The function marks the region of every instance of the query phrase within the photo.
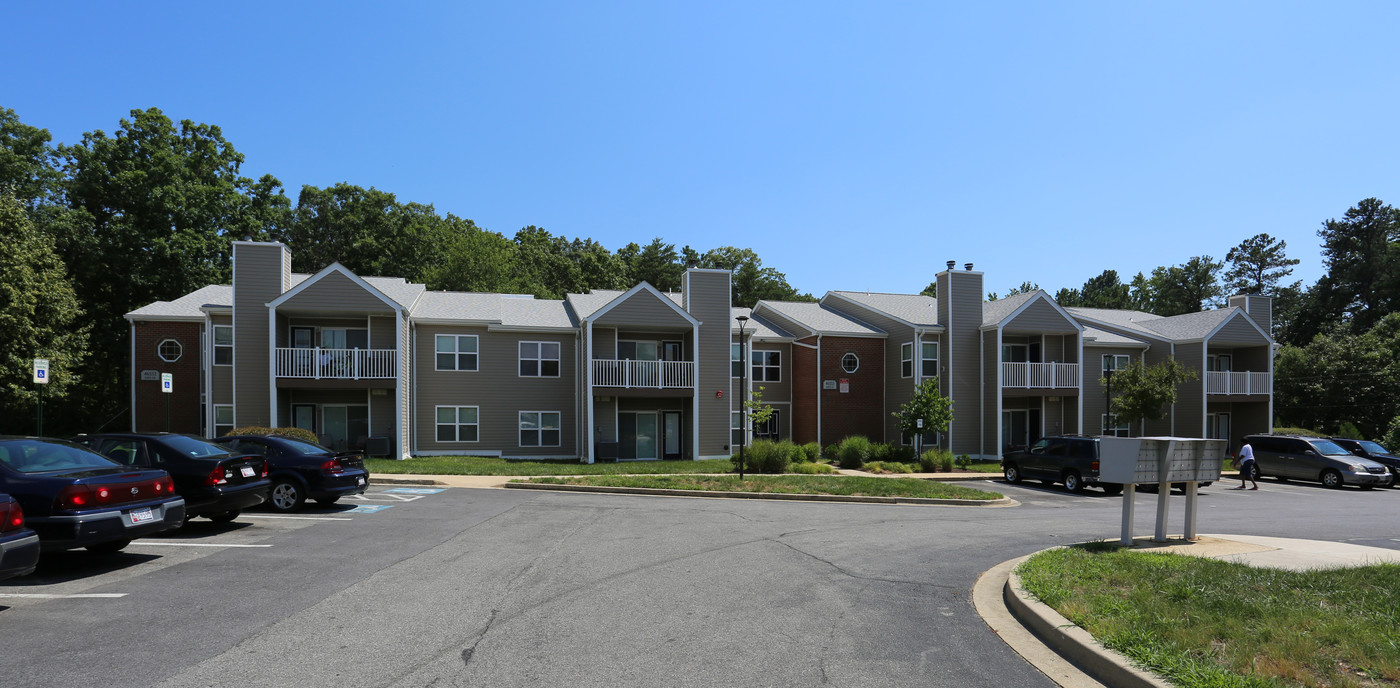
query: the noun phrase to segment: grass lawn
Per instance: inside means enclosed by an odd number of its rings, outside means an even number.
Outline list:
[[[964,467],[966,470],[983,473],[1000,474],[1002,471],[1000,461],[973,461]]]
[[[574,460],[543,461],[511,460],[492,457],[452,456],[436,457],[419,457],[402,460],[382,459],[365,459],[366,468],[372,473],[395,474],[534,476],[543,475],[607,475],[637,473],[651,474],[662,473],[724,473],[733,469],[729,460],[672,461],[632,461],[612,463],[581,464]]]
[[[1400,565],[1387,564],[1323,571],[1299,572],[1259,568],[1197,557],[1129,551],[1104,543],[1042,552],[1022,564],[1018,570],[1027,591],[1091,633],[1099,641],[1180,685],[1192,687],[1254,686],[1400,686]]]
[[[903,497],[981,500],[1001,499],[1003,495],[997,493],[955,485],[910,478],[888,478],[806,475],[748,475],[741,481],[737,475],[711,476],[691,475],[621,476],[608,476],[568,478],[540,478],[529,481],[542,483],[667,489],[859,496]]]

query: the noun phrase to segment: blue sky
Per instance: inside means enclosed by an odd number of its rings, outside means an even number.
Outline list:
[[[1399,204],[1397,3],[942,3],[756,2],[250,3],[32,2],[8,6],[0,37],[0,104],[67,143],[94,129],[113,131],[132,108],[160,107],[169,117],[216,124],[246,158],[245,175],[277,175],[294,201],[302,185],[358,184],[465,217],[508,236],[530,223],[569,237],[592,237],[611,249],[655,238],[704,250],[722,245],[751,246],[798,289],[819,295],[829,289],[918,292],[948,260],[973,261],[996,292],[1030,280],[1053,292],[1113,267],[1124,277],[1206,253],[1222,260],[1229,248],[1260,231],[1285,239],[1307,284],[1322,274],[1316,229],[1366,196]]]

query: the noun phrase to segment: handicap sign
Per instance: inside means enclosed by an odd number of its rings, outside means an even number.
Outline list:
[[[392,508],[393,505],[359,505],[342,513],[357,514],[372,514],[387,509]]]
[[[173,374],[169,373],[162,373],[161,378],[161,391],[164,393],[172,393],[173,389]]]
[[[49,360],[36,358],[33,362],[33,382],[43,384],[47,384],[49,380]]]
[[[404,494],[427,495],[436,494],[445,491],[445,488],[417,488],[400,487],[383,490],[383,492]]]

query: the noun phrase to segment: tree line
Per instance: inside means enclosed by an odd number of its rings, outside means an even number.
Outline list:
[[[431,204],[400,201],[394,194],[345,182],[326,187],[303,186],[294,204],[276,176],[249,178],[240,172],[245,159],[216,125],[172,120],[158,109],[134,110],[110,133],[94,129],[72,144],[54,143],[48,130],[22,122],[13,110],[0,107],[0,373],[0,433],[33,433],[37,391],[29,375],[35,357],[50,359],[52,381],[46,390],[46,433],[58,434],[126,426],[128,422],[129,328],[123,314],[155,301],[175,299],[205,285],[230,283],[232,240],[277,240],[290,246],[294,271],[313,272],[338,261],[357,274],[402,277],[432,289],[530,294],[551,300],[594,289],[626,289],[643,280],[664,291],[680,289],[682,272],[689,266],[733,270],[733,303],[749,307],[759,299],[815,300],[790,286],[782,272],[765,265],[753,249],[725,246],[702,250],[656,240],[611,251],[592,239],[560,236],[530,225],[509,236],[477,226],[472,220],[437,212]]]

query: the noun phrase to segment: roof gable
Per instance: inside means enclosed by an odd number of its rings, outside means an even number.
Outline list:
[[[377,288],[336,262],[308,278],[267,304],[269,308],[292,307],[308,307],[317,310],[399,310],[404,307]]]
[[[685,325],[698,326],[699,322],[676,303],[647,282],[643,281],[629,290],[617,296],[585,317],[597,324],[610,324]]]

